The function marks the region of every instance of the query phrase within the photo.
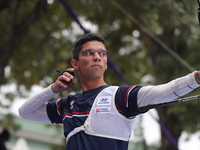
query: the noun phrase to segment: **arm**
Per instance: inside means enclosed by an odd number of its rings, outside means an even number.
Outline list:
[[[138,93],[138,107],[144,106],[150,104],[155,104],[163,102],[167,102],[173,100],[190,92],[196,88],[200,86],[200,79],[198,78],[198,74],[200,78],[200,72],[198,72],[196,71],[191,74],[174,80],[168,83],[160,85],[154,86],[146,86],[142,87]]]
[[[46,105],[47,105],[47,101],[56,95],[56,93],[60,92],[61,91],[66,90],[75,85],[75,83],[74,82],[70,82],[73,77],[72,75],[67,72],[65,72],[65,73],[59,76],[55,83],[45,89],[41,92],[29,98],[19,109],[19,116],[25,119],[37,121],[49,123],[51,123],[47,114]],[[73,68],[67,69],[71,72],[75,70]]]
[[[49,123],[51,123],[46,112],[46,102],[54,96],[57,94],[53,92],[52,93],[51,86],[48,87],[39,93],[29,98],[19,109],[19,113],[20,117],[24,118],[25,119],[37,121]]]

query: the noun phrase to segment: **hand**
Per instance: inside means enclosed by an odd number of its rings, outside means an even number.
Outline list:
[[[200,71],[196,71],[195,74],[195,78],[197,83],[200,84]]]
[[[65,72],[57,78],[56,82],[52,84],[51,88],[54,93],[58,93],[62,91],[66,90],[76,85],[75,84],[72,80],[73,80],[74,76],[67,72]],[[72,72],[74,72],[74,68],[71,68],[67,69],[67,71]]]

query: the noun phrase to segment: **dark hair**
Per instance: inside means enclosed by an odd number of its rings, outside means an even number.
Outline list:
[[[105,46],[105,41],[103,37],[101,35],[93,33],[88,33],[86,34],[85,34],[79,38],[75,41],[74,46],[72,50],[72,55],[73,59],[79,60],[78,59],[79,57],[78,56],[82,46],[84,44],[87,42],[92,41],[97,41],[102,42]]]

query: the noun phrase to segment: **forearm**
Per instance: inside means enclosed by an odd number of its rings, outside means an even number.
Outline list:
[[[49,86],[39,93],[29,98],[19,109],[19,113],[20,117],[24,118],[25,119],[37,121],[46,122],[50,123],[50,121],[47,115],[46,108],[46,102],[50,99],[56,95],[56,93],[52,92],[51,87],[52,86]]]
[[[180,97],[190,92],[196,88],[200,86],[200,84],[198,84],[198,80],[196,78],[197,72],[193,72],[192,74],[176,79],[168,83],[160,85],[154,86],[145,86],[142,88],[140,90],[138,94],[138,106],[144,106],[149,104],[153,104],[170,101]]]

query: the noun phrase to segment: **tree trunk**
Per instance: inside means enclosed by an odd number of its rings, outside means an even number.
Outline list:
[[[13,0],[15,1],[10,1],[10,3],[5,3],[5,4],[1,6],[0,11],[2,11],[6,8],[4,7],[8,7],[7,10],[9,14],[5,24],[7,25],[4,28],[4,35],[2,35],[2,41],[0,44],[0,85],[2,85],[4,83],[5,79],[5,74],[4,70],[5,68],[9,63],[10,58],[11,58],[13,53],[18,45],[23,36],[28,30],[40,17],[44,15],[47,10],[47,0],[38,0],[37,4],[35,4],[35,8],[21,20],[16,20],[21,17],[19,16],[18,15],[19,8],[21,1],[22,0]],[[1,3],[3,3],[3,1],[0,2]]]

